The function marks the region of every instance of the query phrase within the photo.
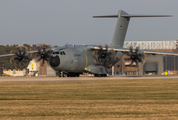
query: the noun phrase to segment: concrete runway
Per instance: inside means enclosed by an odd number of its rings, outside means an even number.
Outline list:
[[[0,77],[0,82],[26,82],[43,81],[80,81],[97,80],[144,80],[161,79],[178,79],[178,76],[115,76],[101,77],[85,76],[87,77],[84,76],[80,77],[67,77],[63,78],[62,76],[62,78],[56,77]]]

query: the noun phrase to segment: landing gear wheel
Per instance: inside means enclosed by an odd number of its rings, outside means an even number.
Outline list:
[[[107,77],[107,74],[94,74],[95,77]]]
[[[61,77],[61,73],[59,73],[59,77]]]
[[[59,72],[59,77],[64,77],[67,76],[63,73],[65,72]]]
[[[98,74],[94,74],[95,77],[98,77]]]
[[[76,74],[76,77],[79,77],[79,74]]]
[[[79,77],[80,75],[80,73],[69,73],[68,72],[67,77]]]
[[[63,77],[65,77],[66,76],[63,72]]]

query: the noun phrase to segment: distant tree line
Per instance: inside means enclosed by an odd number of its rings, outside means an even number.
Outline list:
[[[23,50],[28,51],[35,50],[39,49],[38,45],[34,44],[31,46],[28,44],[23,44],[23,46],[17,47],[19,45],[15,44],[13,45],[9,45],[3,46],[5,45],[0,45],[0,55],[4,54],[8,54],[17,52],[18,54],[19,50],[19,49],[23,51]],[[17,57],[15,56],[11,56],[9,57],[0,57],[0,74],[1,74],[4,72],[1,70],[6,69],[15,69],[18,67],[14,65],[16,64],[11,64],[10,61],[10,59],[14,59],[11,57]],[[28,62],[22,65],[21,66],[22,68],[26,68],[28,64]]]

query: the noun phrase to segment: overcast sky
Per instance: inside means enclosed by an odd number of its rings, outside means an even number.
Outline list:
[[[178,37],[178,0],[0,0],[0,44],[5,45],[9,44],[10,45],[17,44],[22,45],[25,43],[30,44],[47,43],[51,45],[55,45],[62,46],[66,44],[99,44],[110,43],[112,39],[117,19],[118,18],[106,18],[100,19],[96,18],[92,18],[92,16],[97,15],[117,15],[119,10],[123,10],[130,14],[151,14],[155,15],[159,14],[164,15],[164,14],[173,15],[173,17],[165,18],[132,18],[130,21],[126,37],[126,40],[137,40],[149,41],[159,40],[157,41],[166,40],[176,40]]]

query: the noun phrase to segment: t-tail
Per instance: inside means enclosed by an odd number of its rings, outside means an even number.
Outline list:
[[[118,18],[117,23],[115,29],[115,30],[111,44],[111,48],[112,47],[116,48],[123,47],[123,45],[125,38],[129,22],[131,17],[171,17],[171,15],[130,15],[127,13],[121,10],[118,13],[118,15],[114,15],[98,16],[92,16],[95,18]]]

